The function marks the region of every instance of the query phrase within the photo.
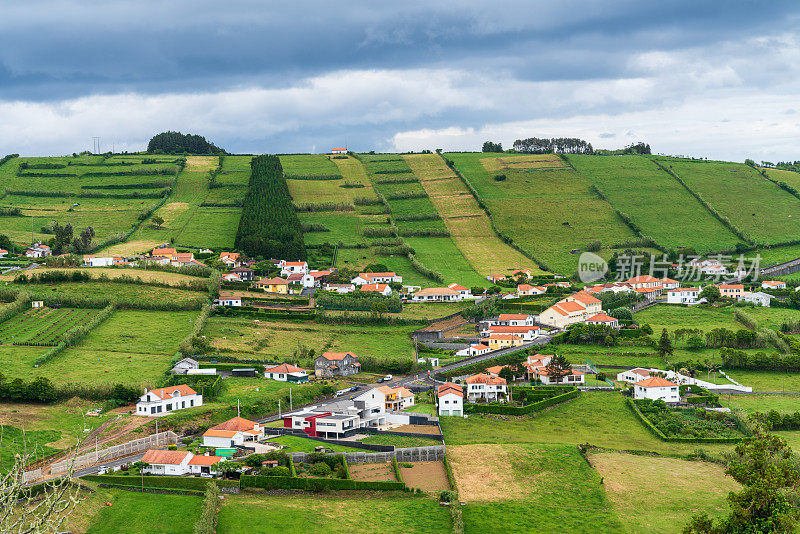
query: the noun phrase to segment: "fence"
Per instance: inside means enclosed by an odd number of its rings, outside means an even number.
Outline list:
[[[398,448],[393,451],[369,453],[361,452],[343,453],[348,464],[377,463],[391,462],[393,458],[400,462],[442,461],[445,456],[445,445],[435,445],[422,447]],[[307,458],[307,453],[289,453],[294,462],[305,462]]]
[[[178,435],[171,431],[167,431],[156,434],[104,449],[96,452],[91,452],[74,458],[69,458],[60,462],[52,463],[50,470],[51,474],[55,475],[67,472],[71,466],[75,469],[79,469],[105,461],[134,454],[152,448],[178,443]]]
[[[32,481],[42,478],[42,473],[40,468],[30,470],[22,473],[22,484],[26,484]]]

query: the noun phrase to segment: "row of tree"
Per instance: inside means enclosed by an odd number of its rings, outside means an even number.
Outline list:
[[[290,260],[306,260],[306,254],[302,232],[302,226],[297,216],[279,158],[273,155],[262,155],[254,158],[251,162],[251,174],[248,191],[245,199],[234,246],[251,257],[276,258]]]
[[[517,152],[524,153],[540,154],[547,153],[572,154],[594,154],[593,146],[589,142],[576,138],[540,138],[532,137],[525,139],[519,139],[514,142],[513,147]]]

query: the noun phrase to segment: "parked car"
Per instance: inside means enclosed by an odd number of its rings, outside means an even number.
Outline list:
[[[98,475],[103,475],[109,472],[109,467],[104,465],[105,466],[100,466],[98,470]]]
[[[393,378],[394,377],[390,374],[383,377],[383,381],[386,382],[388,382],[392,380]]]

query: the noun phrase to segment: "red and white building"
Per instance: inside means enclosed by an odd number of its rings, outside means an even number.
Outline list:
[[[345,147],[339,147],[335,148],[331,148],[331,154],[334,155],[346,155],[348,151],[349,150]]]
[[[188,451],[152,450],[148,450],[140,460],[148,464],[142,471],[144,474],[155,475],[171,475],[176,476],[210,474],[212,467],[226,460],[225,457],[205,455],[195,455]]]
[[[279,260],[278,266],[281,270],[281,276],[284,277],[294,274],[298,274],[303,275],[309,272],[309,267],[307,262],[303,261],[293,261]]]
[[[761,289],[784,289],[787,287],[785,282],[781,281],[766,280],[761,282]]]
[[[563,329],[572,324],[585,322],[589,318],[597,315],[602,312],[602,304],[600,300],[585,291],[581,291],[563,299],[541,313],[539,317],[539,322],[545,325]]]
[[[526,369],[526,378],[531,381],[539,380],[542,384],[549,385],[563,384],[570,385],[585,383],[585,372],[574,369],[571,369],[567,374],[563,374],[559,376],[551,376],[546,368],[553,356],[537,354],[536,355],[528,356],[526,362],[523,364]]]
[[[468,299],[473,297],[470,289],[455,283],[453,283],[448,285],[448,288],[452,290],[457,291],[461,294],[463,298]]]
[[[591,325],[599,325],[608,326],[614,328],[619,328],[619,321],[615,318],[608,315],[604,313],[601,313],[590,317],[586,320],[586,324]]]
[[[693,304],[699,301],[700,288],[678,288],[667,290],[667,304]]]
[[[667,403],[675,403],[680,402],[679,385],[659,376],[653,376],[634,383],[633,399],[642,399],[663,400]]]
[[[546,292],[547,288],[543,286],[533,286],[529,284],[521,284],[517,286],[517,296],[521,297],[522,296],[540,295]]]
[[[451,382],[446,382],[437,388],[438,408],[438,416],[463,416],[463,399],[464,395],[463,390],[460,386]]]
[[[285,363],[265,368],[264,374],[265,378],[278,381],[298,383],[303,383],[309,380],[307,370],[291,364]]]
[[[480,332],[480,337],[484,338],[488,338],[493,334],[509,334],[519,337],[524,341],[531,341],[538,337],[541,330],[539,326],[490,326]]]
[[[377,273],[361,273],[352,279],[351,283],[358,285],[382,283],[386,284],[395,283],[402,283],[402,276],[397,275],[395,272],[381,272]]]
[[[491,318],[484,321],[486,323],[490,326],[533,326],[536,318],[532,315],[526,314],[501,314],[496,318]]]
[[[355,291],[355,284],[324,284],[324,290],[329,291],[335,292],[341,294],[351,293]]]
[[[507,395],[507,383],[505,379],[484,373],[480,373],[466,378],[467,401],[472,402],[505,402]]]
[[[229,252],[221,252],[219,257],[220,261],[226,265],[230,269],[242,266],[242,264],[239,253]]]
[[[334,271],[332,270],[311,270],[303,275],[302,282],[303,287],[308,288],[320,288],[326,282],[328,278]]]
[[[392,294],[392,289],[388,284],[380,283],[375,284],[369,283],[371,284],[364,284],[360,286],[360,292],[374,292],[379,293],[385,296],[388,296]]]
[[[260,424],[237,416],[222,423],[209,428],[203,435],[203,446],[208,447],[214,447],[229,448],[257,442],[263,439],[264,435],[264,429]]]

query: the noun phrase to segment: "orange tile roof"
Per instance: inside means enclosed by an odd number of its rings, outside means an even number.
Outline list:
[[[350,352],[340,353],[326,352],[321,355],[322,359],[323,358],[330,361],[335,360],[342,360],[349,355],[354,358],[359,358],[354,353]]]
[[[169,399],[173,398],[176,391],[180,392],[180,395],[192,395],[197,393],[190,387],[186,385],[179,385],[150,390],[150,394],[151,393],[162,399]]]
[[[463,398],[463,389],[458,385],[451,382],[446,382],[438,387],[437,391],[439,397],[451,393],[455,394]]]
[[[680,283],[681,282],[672,279],[666,278],[664,278],[660,280],[662,283],[672,284],[676,283]]]
[[[359,273],[359,277],[365,279],[369,279],[377,277],[382,277],[380,278],[389,277],[393,277],[397,276],[395,272],[380,272],[376,273]]]
[[[449,285],[448,284],[448,288],[458,291],[466,291],[469,289],[456,283],[454,283]]]
[[[360,291],[383,292],[388,288],[388,284],[379,283],[381,284],[362,284]]]
[[[459,292],[451,289],[447,287],[431,287],[419,290],[413,295],[420,296],[425,296],[429,295],[433,296],[442,295],[459,295]]]
[[[262,285],[288,285],[288,281],[280,277],[276,277],[272,278],[265,278],[260,280],[255,284]]]
[[[153,450],[151,449],[146,452],[141,461],[151,464],[164,464],[177,465],[181,464],[190,453],[187,451]]]
[[[190,465],[196,465],[207,466],[214,465],[225,459],[220,456],[195,455],[188,463]]]
[[[717,287],[720,289],[742,289],[744,288],[743,284],[719,284]]]
[[[466,379],[466,384],[472,384],[481,383],[491,385],[504,385],[507,383],[505,379],[497,377],[494,377],[484,373],[480,373],[475,375],[471,376]]]
[[[223,430],[209,429],[202,435],[205,437],[213,437],[232,438],[239,432],[231,430]]]
[[[153,257],[154,256],[169,256],[177,253],[176,249],[172,248],[154,248],[152,252]]]
[[[601,313],[587,319],[587,321],[602,322],[618,322],[618,320],[604,313]]]
[[[659,282],[660,280],[650,275],[640,275],[630,279],[625,282],[631,284],[646,283],[650,283]]]
[[[213,430],[242,431],[254,429],[256,423],[254,422],[237,416],[210,428]]]
[[[232,260],[236,260],[238,259],[240,255],[239,253],[231,252],[222,252],[220,253],[220,257],[221,261],[224,258],[228,258]]]
[[[499,365],[487,368],[486,371],[492,374],[499,374],[500,371],[505,368],[511,368],[511,365],[506,364],[508,365]]]
[[[485,330],[496,333],[526,333],[532,331],[538,330],[541,328],[538,326],[491,326]]]
[[[658,376],[654,376],[635,383],[635,385],[647,388],[652,387],[675,387],[679,385],[677,384]]]
[[[530,317],[529,316],[528,314],[499,314],[498,319],[502,321],[511,320],[526,320]]]
[[[580,291],[572,295],[572,298],[586,305],[595,304],[602,302],[585,291]]]
[[[519,339],[518,336],[513,335],[509,334],[492,334],[487,338],[489,339],[500,340],[510,340]]]
[[[528,284],[521,284],[517,286],[517,290],[520,291],[529,291],[533,289],[533,286]]]
[[[670,292],[685,292],[689,291],[698,292],[701,290],[698,288],[674,288],[676,289],[671,289],[667,291]]]
[[[284,363],[276,366],[265,369],[265,372],[272,373],[285,373],[306,372],[306,370],[302,368],[289,364]]]
[[[295,262],[289,261],[284,262],[285,267],[286,266],[303,266],[307,264],[307,262],[303,261]]]
[[[571,312],[575,312],[583,310],[586,308],[582,303],[573,301],[563,302],[563,301],[556,304],[556,306],[560,308],[564,311],[569,313]]]

